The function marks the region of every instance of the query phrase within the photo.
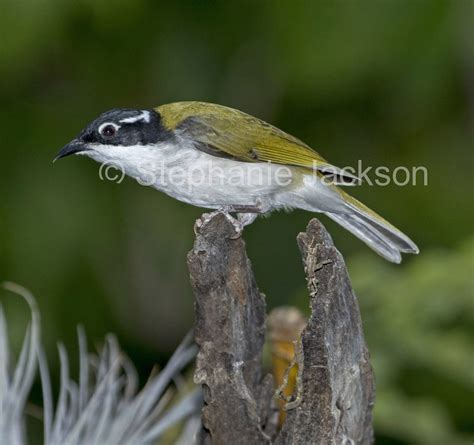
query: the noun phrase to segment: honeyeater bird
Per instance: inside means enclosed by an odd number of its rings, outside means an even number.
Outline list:
[[[388,261],[400,263],[402,253],[418,253],[418,248],[408,237],[376,213],[342,190],[340,186],[356,184],[358,178],[332,165],[302,141],[263,121],[238,110],[215,104],[189,101],[166,104],[153,109],[113,109],[102,114],[94,120],[73,140],[58,153],[57,159],[73,154],[85,155],[104,165],[110,164],[122,169],[124,173],[177,199],[200,207],[237,213],[237,221],[243,226],[253,222],[258,215],[281,209],[289,210],[297,208],[325,214],[359,238]]]

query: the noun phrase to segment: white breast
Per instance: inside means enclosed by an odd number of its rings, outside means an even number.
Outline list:
[[[299,208],[312,211],[331,211],[340,198],[332,189],[323,184],[318,176],[310,171],[302,177],[301,171],[284,165],[267,163],[251,163],[213,156],[195,148],[188,142],[182,141],[180,145],[165,143],[157,145],[141,145],[125,147],[101,145],[83,153],[100,163],[112,164],[143,185],[153,187],[181,201],[200,207],[215,209],[227,206],[258,206],[263,213],[276,209]]]
[[[141,184],[151,186],[177,199],[200,207],[215,208],[232,205],[253,206],[259,202],[272,208],[277,193],[293,183],[292,171],[288,166],[266,163],[249,163],[213,156],[184,143],[178,147],[173,144],[165,144],[149,146],[117,147],[109,147],[108,156],[112,155],[121,165],[125,173],[134,178]]]

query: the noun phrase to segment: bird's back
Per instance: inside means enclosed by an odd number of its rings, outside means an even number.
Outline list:
[[[180,131],[194,140],[211,145],[218,150],[242,161],[259,161],[313,168],[315,164],[322,167],[330,165],[325,159],[303,142],[272,125],[260,119],[238,110],[220,105],[202,102],[176,102],[157,107],[156,110],[161,114],[163,123],[168,129]]]

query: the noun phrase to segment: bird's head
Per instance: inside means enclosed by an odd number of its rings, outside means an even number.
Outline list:
[[[172,133],[163,126],[159,112],[152,109],[145,110],[131,109],[113,109],[102,114],[81,131],[79,135],[60,150],[54,161],[73,154],[79,154],[88,156],[99,162],[116,161],[126,160],[137,155],[141,148],[153,146],[166,141],[173,137]]]

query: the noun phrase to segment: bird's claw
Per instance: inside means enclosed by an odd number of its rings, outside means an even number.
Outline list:
[[[194,232],[196,236],[203,226],[204,226],[215,216],[220,213],[224,215],[229,222],[233,225],[235,232],[234,234],[230,236],[230,239],[236,239],[241,237],[244,225],[241,221],[235,218],[225,209],[220,209],[214,211],[210,213],[205,213],[201,215],[201,217],[196,220],[194,227]]]

